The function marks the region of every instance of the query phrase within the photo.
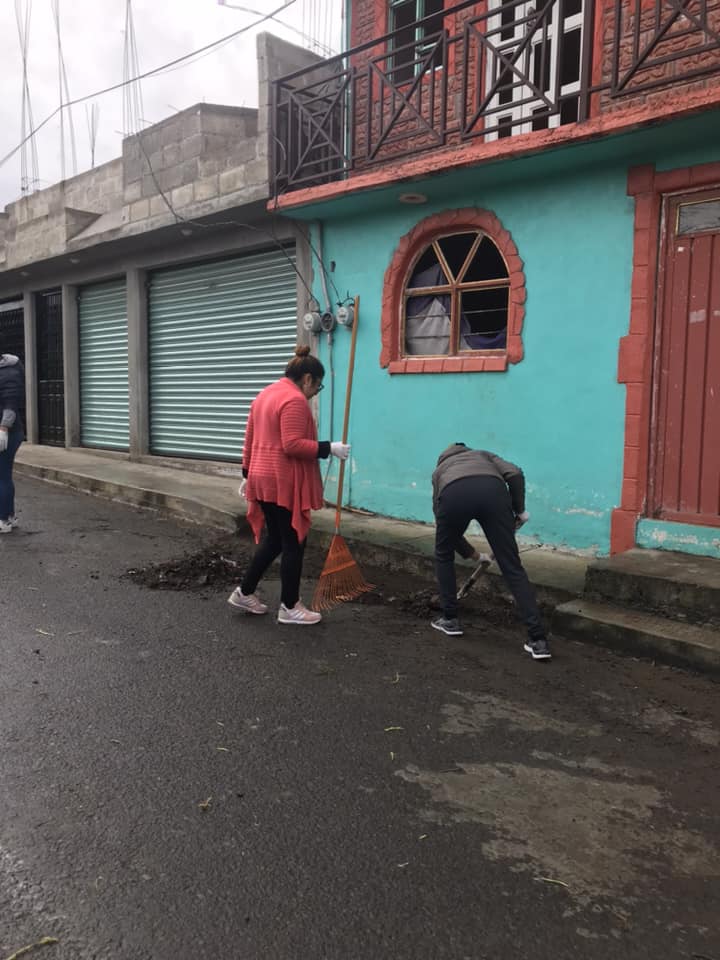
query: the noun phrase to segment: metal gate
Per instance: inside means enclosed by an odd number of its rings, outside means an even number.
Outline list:
[[[151,276],[149,295],[150,398],[150,444],[152,453],[224,460],[240,460],[249,406],[259,390],[281,376],[297,342],[296,274],[294,246],[285,251],[274,249],[227,260],[159,271]]]
[[[125,279],[82,287],[79,293],[78,308],[80,363],[80,437],[82,446],[122,450],[129,448],[128,355],[128,340],[126,290]]]
[[[23,299],[9,302],[0,303],[0,353],[12,354],[18,357],[23,365],[25,364],[24,311]],[[23,398],[20,410],[21,422],[26,423],[25,403]]]
[[[36,294],[37,360],[39,440],[41,444],[63,446],[65,441],[62,307],[61,290]]]

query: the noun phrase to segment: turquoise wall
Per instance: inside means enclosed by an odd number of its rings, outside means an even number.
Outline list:
[[[665,167],[684,165],[672,143],[692,143],[692,122],[682,138],[668,128],[624,139],[609,152],[608,142],[415,182],[303,211],[305,217],[322,219],[323,260],[336,263],[332,278],[341,296],[359,294],[361,303],[350,429],[352,461],[345,498],[352,506],[399,518],[432,522],[430,478],[438,453],[452,441],[493,450],[523,467],[527,481],[527,504],[532,518],[522,532],[533,541],[603,554],[609,551],[610,516],[620,497],[623,455],[625,388],[616,381],[619,339],[628,331],[633,233],[633,201],[626,196],[627,168],[634,163],[654,161]],[[380,315],[384,274],[400,238],[424,217],[440,210],[474,205],[493,211],[511,234],[526,268],[527,300],[523,333],[525,359],[502,373],[392,375],[380,366]],[[329,390],[322,395],[320,435],[339,439],[350,334],[342,327],[334,333],[335,400],[333,425],[329,423]],[[397,200],[403,189],[428,195],[427,204],[407,207]],[[713,159],[718,150],[693,148],[693,155]],[[327,341],[319,338],[319,355],[328,366]],[[327,495],[332,496],[333,470]]]

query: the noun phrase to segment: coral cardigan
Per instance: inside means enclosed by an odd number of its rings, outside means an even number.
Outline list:
[[[284,377],[260,392],[251,405],[246,430],[242,465],[247,477],[246,495],[248,503],[247,518],[258,543],[264,524],[264,517],[259,501],[274,503],[292,512],[292,524],[301,543],[310,529],[311,519],[310,511],[323,507],[323,495],[318,456],[319,451],[316,428],[309,404],[301,389],[290,378]]]

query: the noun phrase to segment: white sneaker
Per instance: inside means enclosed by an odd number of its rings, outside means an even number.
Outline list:
[[[322,618],[321,613],[307,609],[302,602],[298,600],[293,608],[289,609],[281,603],[278,613],[277,622],[283,624],[311,625],[320,622]]]
[[[267,605],[261,602],[255,594],[248,595],[244,595],[238,586],[228,599],[228,603],[235,608],[251,614],[261,615],[267,613],[268,609]]]
[[[11,523],[11,517],[6,521],[0,520],[0,534],[4,534],[12,532],[16,524]]]
[[[17,528],[19,526],[19,522],[16,516],[17,515],[12,515],[10,516],[9,516],[7,521],[13,528]]]

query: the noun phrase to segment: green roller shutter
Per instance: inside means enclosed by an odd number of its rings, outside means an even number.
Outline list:
[[[124,279],[80,288],[78,310],[80,361],[80,392],[81,442],[82,446],[127,450],[129,446],[128,351],[126,287]]]
[[[224,460],[240,460],[249,406],[259,390],[281,376],[297,342],[296,275],[294,271],[294,248],[287,248],[287,257],[279,248],[232,259],[154,272],[151,276],[149,298],[150,389],[150,444],[152,453]]]

